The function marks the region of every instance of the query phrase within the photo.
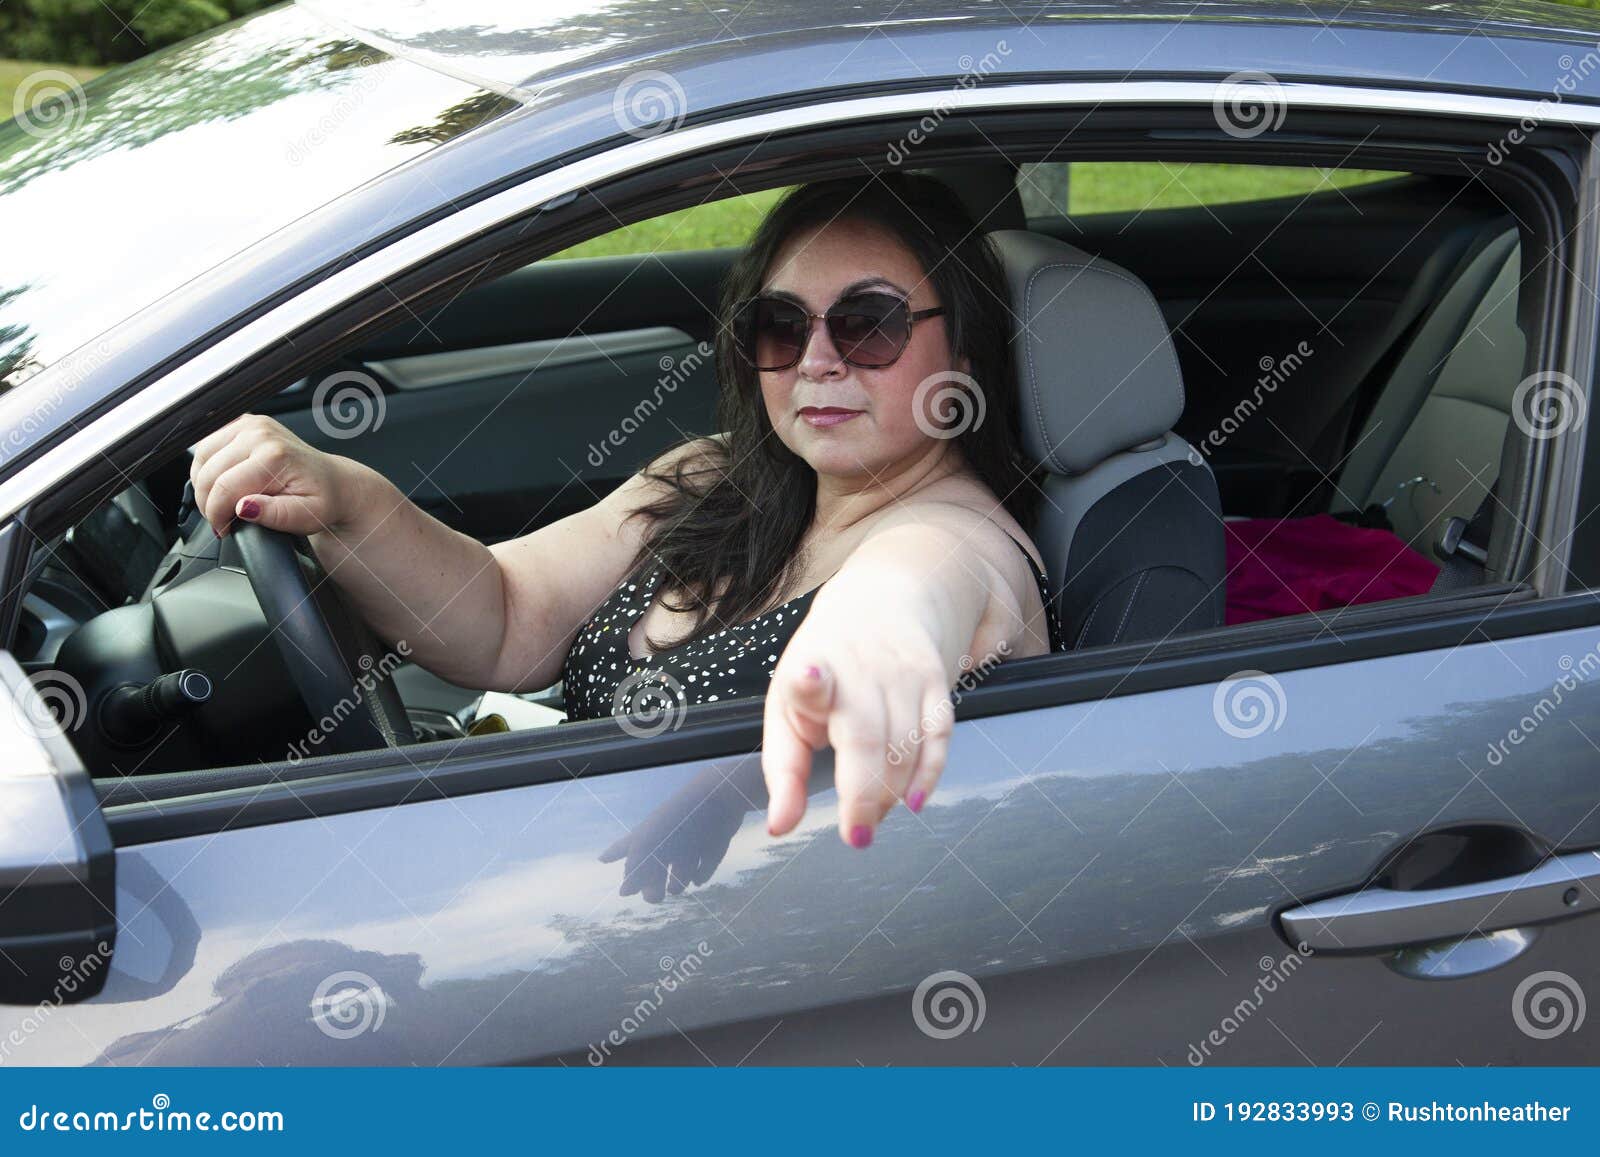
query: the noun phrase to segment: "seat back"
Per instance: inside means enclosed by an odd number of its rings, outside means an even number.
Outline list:
[[[1201,455],[1171,430],[1184,408],[1183,380],[1168,328],[1150,290],[1128,270],[1055,239],[1022,230],[1001,230],[990,235],[1006,266],[1012,294],[1014,351],[1024,449],[1047,472],[1035,541],[1043,556],[1067,647],[1153,639],[1219,625],[1223,622],[1225,558],[1223,523],[1215,480]]]
[[[1388,502],[1387,513],[1396,533],[1415,550],[1431,558],[1445,521],[1454,516],[1470,517],[1498,476],[1516,389],[1523,376],[1526,342],[1517,321],[1520,274],[1518,231],[1511,227],[1477,250],[1424,320],[1384,386],[1341,474],[1334,510]]]

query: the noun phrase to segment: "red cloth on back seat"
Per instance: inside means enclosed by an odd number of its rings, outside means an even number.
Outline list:
[[[1302,518],[1225,521],[1227,575],[1225,621],[1228,625],[1427,593],[1439,572],[1439,565],[1413,550],[1390,531],[1353,526],[1324,513]]]

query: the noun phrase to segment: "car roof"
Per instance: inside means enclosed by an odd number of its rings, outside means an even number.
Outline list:
[[[750,54],[760,41],[829,31],[864,38],[942,25],[1033,27],[1041,22],[1090,24],[1117,20],[1237,26],[1245,35],[1267,23],[1308,29],[1315,39],[1334,41],[1343,30],[1367,29],[1451,34],[1488,40],[1534,38],[1570,43],[1593,42],[1600,37],[1600,12],[1536,0],[1300,0],[915,0],[858,0],[846,6],[835,0],[748,0],[717,4],[701,0],[551,0],[534,5],[508,0],[422,0],[398,6],[390,0],[300,0],[300,5],[364,41],[492,89],[531,96],[564,79],[602,69],[693,53],[703,58],[718,49],[734,55]],[[1550,82],[1529,76],[1529,86],[1548,89]],[[1350,72],[1361,72],[1359,60],[1350,61]]]

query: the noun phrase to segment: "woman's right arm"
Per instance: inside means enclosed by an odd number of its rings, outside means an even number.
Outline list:
[[[490,547],[451,529],[419,508],[382,475],[355,461],[316,450],[271,418],[246,414],[197,444],[191,470],[197,507],[220,535],[237,517],[277,530],[308,535],[316,554],[353,606],[386,643],[405,641],[415,662],[446,679],[477,690],[534,690],[555,682],[577,629],[616,586],[637,556],[647,527],[627,514],[660,494],[660,485],[635,475],[600,502],[524,536]],[[694,448],[695,443],[658,460],[659,466]]]

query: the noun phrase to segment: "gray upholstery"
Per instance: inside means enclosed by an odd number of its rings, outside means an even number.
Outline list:
[[[1128,270],[1055,239],[1026,231],[1004,230],[991,235],[1007,267],[1015,312],[1025,332],[1017,354],[1024,415],[1023,440],[1028,454],[1056,473],[1080,474],[1118,451],[1154,440],[1171,429],[1184,408],[1182,377],[1168,327],[1149,289]]]
[[[1042,554],[1068,648],[1144,640],[1220,625],[1223,617],[1224,537],[1215,479],[1199,454],[1171,430],[1184,408],[1182,377],[1167,325],[1149,289],[1129,271],[1050,237],[1009,229],[989,234],[1006,267],[1014,313],[1013,345],[1024,450],[1047,471],[1034,540]]]
[[[1476,253],[1424,322],[1381,393],[1342,474],[1335,509],[1366,506],[1392,499],[1387,514],[1398,535],[1428,557],[1449,517],[1471,517],[1500,472],[1502,448],[1509,426],[1513,393],[1523,376],[1526,342],[1517,324],[1520,253],[1516,229],[1504,231]],[[1431,482],[1397,488],[1420,475]]]

